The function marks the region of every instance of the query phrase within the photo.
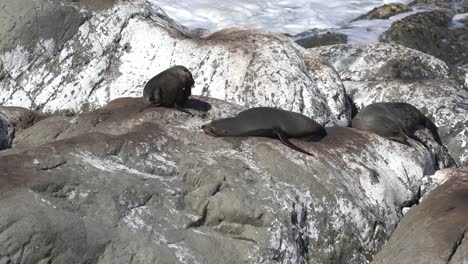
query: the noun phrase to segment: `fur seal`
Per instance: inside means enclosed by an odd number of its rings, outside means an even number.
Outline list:
[[[156,106],[173,107],[181,111],[189,114],[193,116],[189,111],[183,108],[184,105],[191,93],[191,87],[195,84],[191,72],[185,67],[180,65],[176,65],[161,72],[149,80],[146,84],[143,91],[143,95],[145,102],[151,106]]]
[[[438,144],[442,145],[438,130],[435,124],[415,107],[411,104],[399,102],[392,103],[390,102],[382,102],[369,105],[364,108],[353,118],[351,126],[359,130],[370,131],[394,141],[408,145],[407,139],[408,137],[424,144],[415,134],[416,130],[428,128],[433,137]]]
[[[292,144],[288,138],[296,138],[309,141],[321,138],[326,135],[326,131],[323,126],[311,119],[301,114],[271,107],[256,107],[240,112],[236,117],[214,120],[210,123],[206,124],[201,127],[205,133],[214,136],[225,137],[248,136],[258,136],[274,138],[278,138],[282,143],[291,148],[300,152],[313,156],[312,154]]]

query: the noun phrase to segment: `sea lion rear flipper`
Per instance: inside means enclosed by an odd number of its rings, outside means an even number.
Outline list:
[[[189,111],[184,108],[179,106],[180,105],[175,104],[174,108],[175,106],[175,110],[176,109],[183,112],[188,114],[192,117],[194,117],[194,114],[193,114]]]
[[[278,129],[274,129],[274,131],[277,136],[283,144],[295,150],[308,155],[313,156],[315,156],[314,155],[296,146],[290,142],[287,136],[282,130]]]

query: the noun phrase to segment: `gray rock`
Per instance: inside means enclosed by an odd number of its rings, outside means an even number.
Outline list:
[[[358,109],[375,102],[405,102],[414,105],[433,121],[438,127],[441,138],[452,156],[459,165],[468,165],[468,150],[466,146],[468,142],[467,118],[468,114],[468,90],[466,84],[466,74],[464,79],[453,76],[453,72],[444,62],[424,53],[393,44],[379,44],[365,46],[351,45],[339,45],[312,49],[312,51],[317,52],[329,60],[339,73],[345,87]],[[441,164],[442,169],[450,164]]]
[[[6,107],[0,106],[0,150],[10,148],[14,138],[15,132],[26,128],[32,125],[45,117],[45,115],[36,112],[20,107]]]
[[[411,11],[411,8],[404,4],[398,3],[389,3],[391,4],[386,4],[375,8],[365,14],[360,16],[353,20],[353,21],[365,19],[386,19],[401,13],[405,13]]]
[[[203,133],[199,126],[215,118],[231,116],[241,111],[242,107],[206,97],[194,97],[186,105],[196,116],[192,118],[178,110],[167,108],[145,108],[140,98],[120,98],[97,110],[73,116],[55,116],[44,119],[29,128],[19,131],[12,149],[3,151],[0,159],[0,262],[36,263],[40,262],[145,263],[368,263],[389,237],[402,214],[400,209],[416,198],[423,177],[434,173],[435,165],[431,153],[419,143],[411,140],[408,146],[389,141],[373,134],[343,127],[328,128],[328,136],[318,142],[291,141],[315,155],[311,157],[290,149],[273,138],[214,138]]]
[[[296,42],[300,45],[305,48],[309,48],[337,44],[343,44],[347,43],[347,36],[343,34],[327,32],[323,34],[319,34],[303,38],[296,40]]]
[[[393,22],[389,30],[384,33],[380,36],[380,41],[385,42],[397,43],[407,47],[421,51],[434,56],[450,64],[457,64],[465,61],[468,54],[468,29],[465,27],[454,29],[449,29],[449,24],[452,20],[453,15],[451,12],[436,10],[436,11],[416,13],[406,17],[401,20]]]
[[[1,113],[0,114],[0,150],[6,149],[10,147],[13,139],[14,133],[14,126],[10,123],[12,122]]]
[[[446,9],[450,10],[455,13],[464,13],[468,12],[468,4],[466,1],[454,0],[414,0],[408,5],[418,8],[428,8],[428,7],[432,9],[436,8],[441,9]]]
[[[468,189],[468,171],[465,169],[459,169],[453,177],[430,193],[424,201],[419,205],[411,209],[399,224],[389,241],[382,251],[378,253],[376,257],[372,263],[428,263],[432,264],[441,263],[465,263],[468,259],[468,243],[466,237],[468,233],[468,199],[467,195]]]

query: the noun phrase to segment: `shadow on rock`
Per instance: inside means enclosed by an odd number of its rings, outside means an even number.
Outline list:
[[[197,99],[189,98],[191,99],[188,99],[184,106],[184,108],[188,109],[192,109],[197,111],[206,112],[210,110],[212,105],[207,102]]]

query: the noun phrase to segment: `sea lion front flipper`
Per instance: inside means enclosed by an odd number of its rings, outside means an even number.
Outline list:
[[[188,114],[192,117],[194,117],[194,114],[193,114],[189,111],[184,108],[179,106],[180,105],[175,104],[174,108],[178,110]]]
[[[278,129],[274,129],[274,131],[277,136],[283,144],[295,150],[308,155],[313,156],[315,156],[314,155],[296,146],[290,142],[287,136],[282,130]]]

